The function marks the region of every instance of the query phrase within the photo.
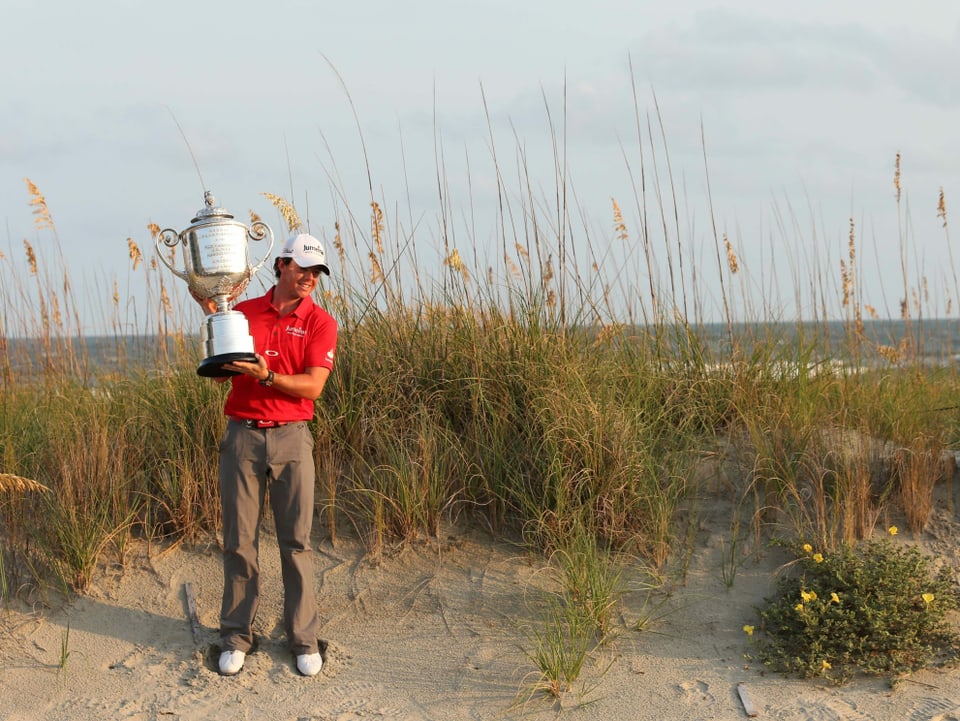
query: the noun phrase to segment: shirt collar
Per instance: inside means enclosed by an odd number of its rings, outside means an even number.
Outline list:
[[[312,296],[308,295],[300,301],[296,307],[289,315],[293,315],[301,319],[306,317],[315,305]],[[276,284],[267,293],[266,299],[270,307],[275,311],[278,309],[273,305],[273,300]]]

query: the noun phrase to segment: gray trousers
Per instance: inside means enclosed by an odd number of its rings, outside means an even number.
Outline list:
[[[230,420],[220,443],[219,474],[222,510],[224,586],[221,612],[220,633],[222,650],[249,651],[253,643],[252,627],[259,604],[259,554],[260,520],[268,487],[279,545],[284,593],[284,623],[290,649],[295,654],[318,652],[318,618],[313,587],[313,569],[310,539],[314,504],[315,476],[312,435],[305,421],[267,429],[250,429]]]

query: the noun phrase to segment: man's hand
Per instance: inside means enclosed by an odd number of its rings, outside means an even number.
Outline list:
[[[217,303],[211,298],[202,298],[195,294],[191,288],[190,291],[190,295],[201,307],[207,316],[217,311]]]
[[[237,372],[244,375],[250,376],[259,381],[267,378],[269,371],[266,361],[261,355],[256,354],[257,362],[236,361],[223,365],[224,369]]]

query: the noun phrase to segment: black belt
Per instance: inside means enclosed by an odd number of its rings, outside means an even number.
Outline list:
[[[229,419],[234,422],[240,424],[249,429],[265,429],[281,427],[286,425],[291,422],[283,421],[279,421],[252,419],[230,417]]]

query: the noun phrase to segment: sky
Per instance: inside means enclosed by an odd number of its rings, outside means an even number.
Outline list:
[[[330,3],[306,0],[208,2],[119,0],[0,0],[6,30],[0,49],[4,103],[0,104],[0,209],[4,225],[0,281],[7,282],[25,267],[24,239],[52,259],[50,232],[35,228],[24,178],[32,180],[46,198],[70,274],[86,303],[107,305],[116,280],[123,295],[142,296],[142,279],[131,273],[127,238],[152,254],[148,223],[183,230],[203,205],[203,188],[244,222],[254,210],[283,238],[283,224],[263,192],[291,198],[313,233],[329,242],[338,217],[368,244],[370,197],[381,203],[393,233],[414,239],[417,262],[428,268],[444,258],[440,216],[447,210],[450,245],[496,274],[509,273],[498,236],[497,167],[517,212],[524,187],[542,199],[548,220],[557,185],[555,153],[563,158],[571,210],[570,232],[586,271],[593,255],[624,268],[630,285],[646,286],[647,267],[636,251],[642,221],[637,186],[642,164],[651,190],[678,197],[677,221],[668,207],[669,230],[653,236],[658,284],[666,281],[666,246],[686,256],[685,271],[707,298],[707,315],[721,307],[715,237],[728,237],[742,267],[733,301],[754,308],[783,301],[785,318],[812,312],[807,300],[794,305],[797,277],[816,265],[840,272],[854,219],[863,302],[898,316],[905,264],[911,286],[929,279],[934,315],[957,293],[948,233],[936,211],[941,188],[949,213],[960,193],[960,6],[953,0],[811,0],[801,3],[622,0],[427,0]],[[619,204],[634,251],[626,251],[615,227],[611,200]],[[893,172],[900,153],[902,196],[897,203]],[[103,313],[89,313],[90,331]]]

